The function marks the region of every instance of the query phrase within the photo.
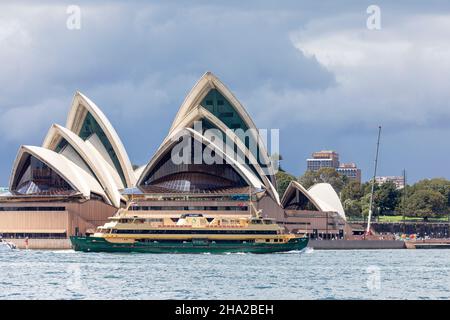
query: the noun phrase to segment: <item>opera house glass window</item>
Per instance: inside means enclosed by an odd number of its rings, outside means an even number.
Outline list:
[[[204,99],[201,104],[205,108],[229,127],[229,128],[234,129],[243,129],[244,131],[248,129],[247,125],[245,123],[239,115],[234,108],[222,94],[216,89],[211,89],[208,93]]]
[[[33,156],[28,156],[23,166],[16,185],[13,191],[22,194],[69,194],[74,192],[73,188],[61,177],[53,170],[43,162]]]
[[[161,159],[152,171],[148,173],[144,180],[143,187],[152,185],[169,190],[184,192],[196,192],[226,188],[247,186],[245,182],[230,164],[213,164],[211,165],[203,163],[199,164],[194,164],[193,152],[191,155],[191,164],[174,164],[171,158],[171,148]],[[194,150],[193,144],[190,150]],[[202,145],[203,151],[206,145]]]
[[[201,103],[204,108],[210,112],[221,121],[229,128],[234,130],[241,129],[245,132],[249,128],[245,122],[230,102],[216,89],[210,90]],[[250,151],[257,160],[260,166],[265,167],[267,165],[261,157],[259,153],[259,148],[257,145],[257,141],[250,135],[243,135],[238,134],[238,136],[247,148],[250,148]]]
[[[88,140],[92,135],[96,135],[100,140],[107,152],[116,169],[119,174],[124,185],[126,185],[126,180],[120,164],[120,162],[112,146],[105,133],[100,126],[93,116],[88,112],[81,128],[79,135],[83,140]]]

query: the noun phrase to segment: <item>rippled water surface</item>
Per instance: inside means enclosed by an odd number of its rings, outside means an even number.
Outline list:
[[[212,255],[134,254],[112,254],[82,253],[70,251],[17,251],[11,252],[0,252],[0,299],[413,299],[418,298],[433,299],[450,299],[450,250],[371,250],[349,251],[312,251],[262,255],[246,254]]]

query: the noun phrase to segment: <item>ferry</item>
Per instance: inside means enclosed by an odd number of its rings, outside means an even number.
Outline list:
[[[132,211],[126,211],[115,216],[111,217],[109,222],[98,228],[94,234],[89,236],[74,236],[70,237],[74,251],[93,252],[129,252],[152,253],[270,253],[291,251],[304,249],[308,243],[308,237],[288,233],[272,219],[264,218],[259,216],[245,217],[211,216],[205,216],[201,214],[183,214],[176,218],[165,216],[134,216]]]

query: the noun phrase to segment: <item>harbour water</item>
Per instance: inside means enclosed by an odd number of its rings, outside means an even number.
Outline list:
[[[302,253],[296,252],[263,255],[247,254],[214,255],[134,254],[109,254],[83,253],[71,251],[48,251],[18,250],[11,252],[0,252],[0,299],[282,299],[450,299],[450,250],[360,250],[316,251],[308,249]]]

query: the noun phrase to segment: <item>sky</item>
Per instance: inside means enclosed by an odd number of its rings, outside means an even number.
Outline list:
[[[74,94],[78,89],[96,103],[107,116],[119,134],[133,164],[143,165],[148,162],[166,135],[178,109],[191,88],[206,71],[211,71],[221,79],[243,104],[259,128],[280,129],[280,152],[283,158],[282,167],[297,176],[305,171],[307,158],[315,151],[326,149],[338,151],[342,162],[355,162],[362,170],[364,180],[370,179],[373,169],[378,126],[382,126],[378,175],[400,175],[405,168],[410,182],[433,177],[450,177],[450,5],[448,1],[274,1],[259,0],[237,1],[73,1],[13,1],[0,3],[0,186],[7,186],[12,165],[20,145],[40,145],[52,123],[64,124]],[[380,30],[367,29],[367,7],[374,4],[380,8]],[[78,5],[80,9],[80,29],[68,29],[68,5]]]

